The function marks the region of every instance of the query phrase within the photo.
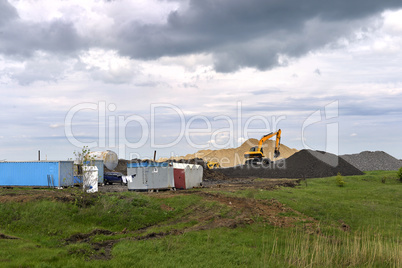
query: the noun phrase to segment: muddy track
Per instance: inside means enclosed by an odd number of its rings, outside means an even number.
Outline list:
[[[183,211],[179,217],[160,224],[149,226],[135,231],[127,232],[127,229],[120,232],[114,232],[102,229],[96,229],[88,233],[81,233],[72,235],[64,241],[64,244],[87,243],[91,246],[92,252],[86,252],[90,259],[102,259],[104,260],[112,258],[111,252],[115,243],[125,240],[138,241],[144,240],[157,239],[172,235],[181,235],[188,232],[221,228],[236,228],[255,223],[257,221],[280,227],[294,227],[296,223],[303,222],[303,229],[310,233],[316,232],[318,224],[314,219],[306,216],[288,207],[274,199],[268,200],[258,200],[250,198],[234,197],[227,196],[221,193],[217,193],[200,191],[193,192],[187,191],[176,193],[169,192],[157,194],[159,198],[169,198],[173,196],[182,195],[196,194],[202,197],[204,201],[218,203],[213,206],[207,206],[200,204],[196,204]],[[189,223],[188,227],[159,232],[153,231],[158,229],[176,225],[182,223]],[[98,235],[103,235],[110,236],[111,239],[103,242],[93,242],[93,238]],[[174,209],[162,203],[161,209],[172,211]],[[125,234],[128,236],[114,240],[112,237],[119,234]]]
[[[4,239],[13,240],[20,239],[20,238],[12,236],[7,235],[0,233],[0,239]]]

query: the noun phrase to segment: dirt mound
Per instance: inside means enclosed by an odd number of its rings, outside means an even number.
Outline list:
[[[338,172],[344,175],[359,175],[363,174],[360,170],[350,164],[343,159],[333,154],[318,151],[302,150],[288,158],[273,162],[268,165],[258,166],[248,166],[244,165],[231,168],[218,169],[219,171],[229,177],[235,178],[250,177],[273,178],[309,178],[335,176]]]
[[[222,167],[231,167],[245,163],[244,153],[250,150],[250,148],[258,145],[258,139],[249,139],[243,143],[240,147],[234,148],[225,149],[217,150],[201,150],[193,154],[189,154],[183,157],[161,158],[157,162],[162,162],[168,160],[178,160],[197,159],[201,159],[205,161],[212,161],[219,162]],[[266,157],[273,160],[273,153],[275,146],[275,140],[267,140],[263,145],[263,150]],[[280,148],[281,155],[276,160],[284,159],[289,157],[298,151],[298,150],[290,148],[282,144]]]
[[[230,179],[230,178],[225,175],[221,172],[217,170],[214,170],[204,169],[203,174],[203,181],[213,181],[217,180],[220,181],[224,181]]]
[[[374,151],[376,152],[368,151],[364,151],[358,154],[350,154],[342,155],[341,158],[342,158],[357,168],[363,171],[380,170],[398,170],[402,165],[401,161],[382,151]]]

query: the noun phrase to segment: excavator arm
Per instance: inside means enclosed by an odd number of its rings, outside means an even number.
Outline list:
[[[258,146],[258,150],[261,151],[262,151],[262,147],[264,142],[269,139],[275,136],[276,136],[276,140],[274,154],[274,158],[279,157],[280,153],[279,149],[280,149],[281,130],[281,129],[278,130],[278,131],[274,133],[272,132],[268,134],[263,136],[259,141]]]

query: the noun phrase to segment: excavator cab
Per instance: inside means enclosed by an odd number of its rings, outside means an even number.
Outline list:
[[[258,151],[258,146],[253,146],[255,147],[250,148],[250,152],[258,152],[259,150]],[[263,153],[263,148],[262,149],[261,147],[260,152]]]

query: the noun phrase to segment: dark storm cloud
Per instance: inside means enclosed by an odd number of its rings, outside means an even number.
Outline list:
[[[4,23],[5,23],[11,20],[18,18],[17,10],[6,1],[4,0],[0,0],[0,26]]]
[[[45,52],[68,54],[80,49],[84,49],[87,42],[78,35],[72,23],[60,20],[56,20],[49,23],[42,23],[28,24],[19,20],[13,20],[4,25],[0,28],[1,33],[0,46],[0,53],[11,55],[31,56],[36,51],[47,51]]]
[[[36,51],[47,51],[45,52],[68,54],[80,49],[84,49],[88,43],[86,39],[79,36],[72,22],[66,21],[61,19],[48,22],[38,23],[34,23],[22,20],[18,15],[17,10],[5,0],[0,0],[0,54],[23,56],[30,56]]]
[[[177,56],[189,54],[212,54],[216,71],[229,72],[245,67],[253,67],[263,70],[286,64],[289,58],[297,58],[322,47],[367,25],[368,19],[388,9],[402,8],[402,0],[358,0],[354,1],[294,0],[285,1],[275,0],[202,0],[176,1],[182,4],[179,9],[170,13],[164,24],[147,24],[134,19],[118,24],[118,19],[110,32],[94,33],[83,35],[78,35],[73,21],[63,18],[47,22],[35,23],[20,19],[14,7],[4,0],[0,0],[0,53],[8,55],[30,56],[37,51],[67,55],[93,47],[112,49],[136,59],[155,59],[165,56]]]
[[[135,58],[152,59],[167,55],[172,56],[193,53],[213,53],[215,62],[215,67],[218,71],[229,72],[247,66],[267,69],[286,63],[280,60],[282,56],[297,57],[334,41],[338,38],[349,34],[357,28],[366,26],[364,20],[385,10],[401,7],[402,1],[396,0],[376,1],[378,0],[338,1],[309,0],[305,1],[252,0],[248,1],[238,0],[206,1],[190,0],[187,9],[171,12],[165,25],[146,25],[133,22],[120,29],[115,40],[124,41],[116,45],[122,53]]]

